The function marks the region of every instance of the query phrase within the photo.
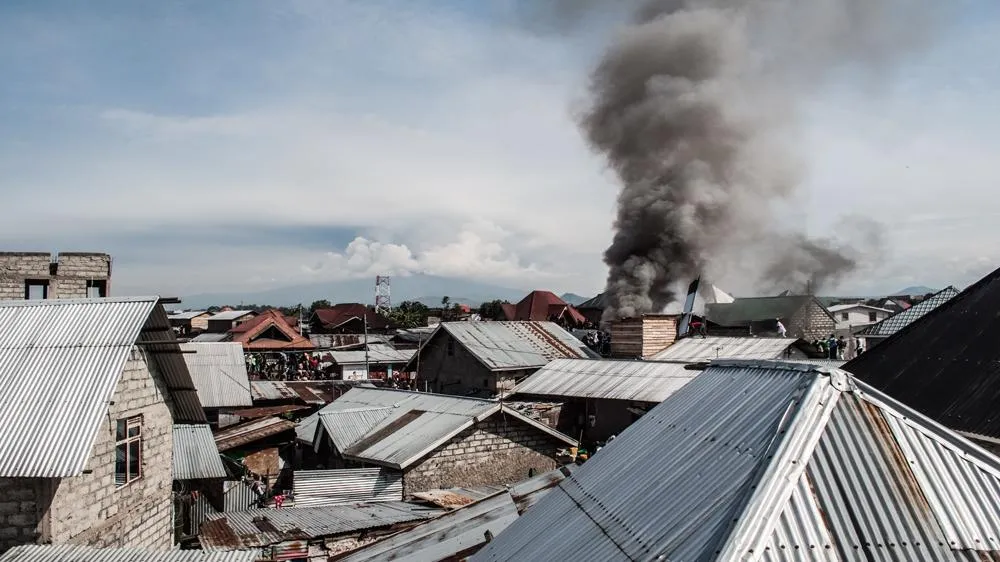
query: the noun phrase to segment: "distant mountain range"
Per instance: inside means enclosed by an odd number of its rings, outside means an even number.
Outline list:
[[[585,302],[592,297],[585,297],[572,293],[564,293],[559,297],[568,304],[576,306]]]
[[[890,294],[890,296],[900,296],[919,295],[923,295],[931,293],[936,293],[940,290],[931,288],[924,286],[911,286],[899,291]]]
[[[251,292],[225,292],[198,294],[182,297],[182,303],[178,308],[191,309],[204,309],[210,306],[248,304],[282,306],[308,305],[317,300],[327,300],[332,303],[345,302],[374,303],[374,280],[366,278],[291,286]],[[477,307],[482,303],[497,299],[517,302],[531,290],[504,287],[471,280],[419,274],[406,277],[396,277],[392,278],[391,297],[394,304],[409,300],[417,300],[428,306],[440,306],[443,296],[447,295],[452,303],[459,303]],[[581,298],[570,293],[562,298]]]

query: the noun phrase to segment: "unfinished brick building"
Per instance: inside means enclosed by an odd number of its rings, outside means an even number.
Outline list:
[[[173,430],[174,424],[198,424],[209,432],[195,389],[160,302],[155,296],[84,301],[76,300],[7,302],[0,305],[0,317],[4,318],[4,330],[0,335],[0,346],[10,351],[0,355],[0,371],[9,377],[0,391],[0,425],[5,429],[0,436],[0,552],[17,545],[36,543],[167,548],[173,544],[172,488],[174,452]]]
[[[103,253],[72,253],[66,252],[55,254],[43,252],[0,252],[0,300],[37,299],[93,298],[110,296],[111,270],[111,256]]]

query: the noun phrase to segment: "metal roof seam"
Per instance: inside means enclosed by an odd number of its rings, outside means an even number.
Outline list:
[[[737,524],[733,527],[721,549],[720,559],[738,558],[742,553],[760,552],[773,533],[784,506],[788,503],[805,470],[807,462],[816,448],[830,418],[839,401],[842,391],[834,386],[829,377],[813,376],[804,395],[799,399],[796,410],[786,424],[779,425],[778,432],[781,436],[771,459],[759,476],[757,482],[764,482],[766,486],[756,486],[743,509],[737,516]]]

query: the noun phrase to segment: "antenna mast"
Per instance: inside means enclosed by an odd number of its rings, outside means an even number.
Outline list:
[[[391,277],[387,275],[381,276],[376,276],[375,291],[375,300],[374,305],[376,314],[387,315],[391,310]]]

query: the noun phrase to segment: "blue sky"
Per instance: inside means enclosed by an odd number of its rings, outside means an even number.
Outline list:
[[[600,160],[587,149],[571,117],[583,100],[585,79],[611,28],[594,24],[570,34],[544,33],[518,24],[511,2],[350,1],[76,2],[64,1],[0,3],[0,188],[5,206],[0,236],[11,250],[107,250],[116,256],[116,290],[186,294],[418,271],[488,280],[498,285],[591,293],[600,290],[605,274],[600,255],[610,239],[617,185]],[[997,167],[1000,70],[1000,9],[989,0],[964,0],[928,48],[875,87],[843,79],[806,102],[800,153],[808,174],[786,219],[790,226],[827,236],[845,213],[865,214],[887,224],[888,253],[875,269],[846,282],[843,291],[890,291],[909,284],[965,284],[1000,264]],[[718,283],[747,293],[738,276]]]

